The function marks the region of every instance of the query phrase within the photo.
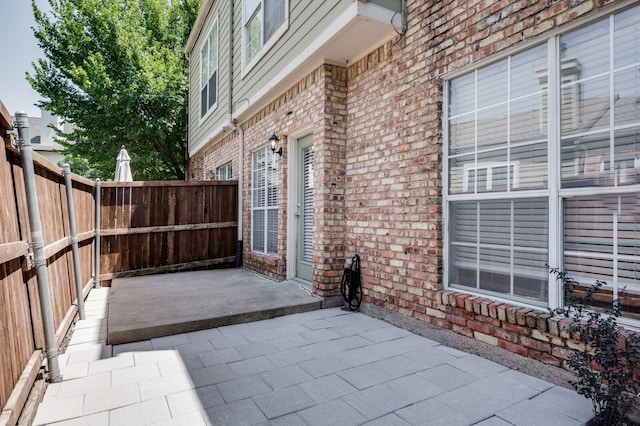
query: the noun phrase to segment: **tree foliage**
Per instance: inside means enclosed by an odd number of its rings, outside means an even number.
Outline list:
[[[188,64],[183,49],[198,11],[200,0],[50,0],[51,12],[45,15],[32,0],[36,25],[34,32],[45,57],[33,64],[35,70],[26,76],[33,87],[45,99],[38,105],[74,124],[75,130],[59,141],[65,148],[64,153],[72,165],[78,163],[87,175],[108,180],[113,179],[116,157],[123,144],[130,154],[134,179],[139,180],[184,179],[187,115]]]
[[[628,425],[637,424],[636,412],[640,390],[640,334],[626,330],[616,323],[621,314],[619,299],[613,300],[612,307],[604,312],[593,310],[592,305],[598,292],[607,283],[598,280],[583,294],[579,294],[580,283],[555,267],[550,270],[562,284],[566,294],[566,306],[551,312],[573,319],[564,331],[570,336],[578,338],[584,343],[584,347],[574,352],[567,361],[567,365],[576,373],[578,380],[572,383],[577,392],[592,401],[595,417],[590,424],[599,425]]]

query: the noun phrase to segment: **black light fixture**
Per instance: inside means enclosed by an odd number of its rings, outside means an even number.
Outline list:
[[[274,132],[270,138],[269,137],[270,145],[271,149],[274,154],[278,153],[281,157],[283,155],[283,151],[282,147],[279,146],[279,142],[280,140]]]

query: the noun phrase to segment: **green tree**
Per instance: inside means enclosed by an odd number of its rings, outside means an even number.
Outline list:
[[[63,152],[72,164],[84,164],[83,172],[107,180],[113,179],[116,158],[121,146],[125,145],[130,155],[134,179],[140,180],[184,179],[187,117],[188,64],[183,49],[198,12],[201,0],[49,0],[51,11],[45,15],[32,0],[36,25],[34,32],[45,57],[33,64],[34,71],[26,76],[33,87],[45,99],[39,105],[75,125],[75,130],[59,141],[65,148]]]

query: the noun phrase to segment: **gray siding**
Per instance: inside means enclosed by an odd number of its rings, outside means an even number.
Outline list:
[[[285,67],[292,62],[343,12],[352,4],[352,0],[327,1],[319,0],[290,0],[289,11],[289,28],[272,48],[251,70],[246,76],[242,79],[242,5],[238,2],[235,27],[235,37],[237,41],[234,45],[234,80],[235,84],[234,99],[250,98]]]
[[[261,57],[243,77],[243,0],[232,1],[217,0],[213,2],[202,30],[191,52],[190,66],[189,149],[192,150],[203,143],[217,129],[227,123],[229,113],[247,106],[243,101],[250,99],[278,74],[298,58],[306,48],[319,38],[321,34],[337,20],[341,14],[354,4],[354,0],[290,0],[288,28],[267,53],[260,52]],[[200,120],[200,51],[217,14],[219,21],[219,59],[218,100],[217,109],[204,120]],[[229,47],[230,3],[234,3],[233,24],[233,105],[230,107],[229,92]],[[392,10],[400,10],[403,0],[375,0],[370,2]]]
[[[191,149],[215,129],[228,121],[229,107],[229,39],[230,10],[228,1],[215,1],[212,6],[201,32],[190,56],[189,85],[189,149]],[[218,18],[218,80],[217,105],[214,111],[201,122],[200,115],[200,52],[208,36],[216,17]]]

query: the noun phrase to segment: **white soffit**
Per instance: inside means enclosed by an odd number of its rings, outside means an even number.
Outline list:
[[[243,105],[233,116],[241,121],[253,112],[263,107],[294,83],[307,75],[323,63],[329,63],[346,67],[363,57],[397,34],[392,24],[396,12],[371,3],[366,3],[359,1],[354,1],[340,16],[293,61],[284,68],[249,99],[249,103]]]

